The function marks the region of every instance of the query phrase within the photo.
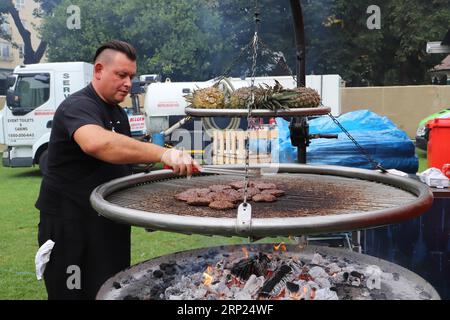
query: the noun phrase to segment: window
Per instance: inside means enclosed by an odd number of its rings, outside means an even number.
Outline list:
[[[11,58],[11,45],[8,43],[0,42],[0,60],[10,60]]]
[[[22,59],[24,58],[24,44],[20,44],[18,47],[19,54],[19,58]]]
[[[15,3],[15,8],[18,10],[20,10],[24,8],[25,6],[25,0],[16,0]]]
[[[11,35],[11,28],[9,24],[10,23],[4,22],[0,25],[0,33],[1,33],[5,35]]]
[[[17,115],[21,115],[26,114],[30,112],[36,108],[44,104],[49,99],[50,87],[49,78],[50,80],[50,75],[45,73],[41,74],[32,74],[19,76],[17,82],[14,93],[17,98],[18,103],[13,107],[13,114]]]

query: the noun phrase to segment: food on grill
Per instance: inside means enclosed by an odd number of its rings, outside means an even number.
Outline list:
[[[253,186],[256,188],[258,188],[260,190],[266,190],[275,189],[278,187],[273,183],[255,182]]]
[[[249,200],[251,200],[253,196],[257,195],[257,194],[261,193],[261,190],[257,188],[253,187],[249,187],[248,189],[247,187],[247,195]],[[238,190],[239,194],[242,194],[240,195],[244,196],[244,188]]]
[[[176,195],[175,196],[176,199],[182,201],[187,201],[192,198],[197,197],[197,192],[194,190],[196,189],[190,189]]]
[[[256,202],[272,202],[276,201],[276,197],[274,195],[266,194],[268,193],[264,194],[260,193],[261,194],[257,194],[252,197],[252,200]]]
[[[242,189],[245,187],[245,182],[243,181],[235,181],[228,184],[233,188],[237,190]],[[254,187],[254,182],[250,181],[249,180],[248,187]]]
[[[187,200],[187,204],[194,206],[207,206],[211,203],[212,199],[209,197],[197,197],[199,196],[190,198]]]
[[[236,202],[239,200],[239,195],[237,192],[236,194],[226,191],[231,191],[235,192],[237,191],[230,189],[228,189],[221,192],[214,193],[212,196],[213,200],[216,201],[223,201],[235,203]]]
[[[233,202],[225,201],[214,201],[209,204],[209,206],[210,208],[218,210],[224,210],[231,209],[235,208],[235,204]]]
[[[236,208],[237,203],[244,200],[244,181],[235,181],[225,185],[218,184],[210,186],[207,188],[192,188],[175,195],[176,199],[183,201],[192,206],[208,206],[211,208],[218,210],[224,210]],[[250,181],[247,190],[247,201],[264,202],[273,202],[277,200],[277,197],[283,196],[285,192],[279,189],[276,184],[262,181]]]
[[[233,188],[229,185],[213,185],[209,187],[209,190],[213,192],[219,192],[223,190],[229,189]]]
[[[212,191],[208,188],[200,188],[196,189],[193,189],[197,194],[199,197],[202,197],[207,195]]]

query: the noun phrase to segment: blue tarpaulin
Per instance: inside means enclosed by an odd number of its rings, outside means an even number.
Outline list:
[[[373,159],[387,169],[395,169],[410,173],[416,173],[418,169],[418,159],[415,153],[415,146],[404,131],[397,128],[395,124],[386,117],[380,116],[368,110],[358,110],[341,115],[338,120],[342,125],[366,151]],[[337,165],[369,169],[373,169],[373,166],[354,144],[332,120],[329,116],[323,116],[309,121],[310,134],[338,134],[338,139],[313,139],[307,150],[307,164],[316,164]],[[278,146],[272,146],[272,148],[279,148],[279,163],[297,163],[297,148],[291,145],[289,126],[289,122],[281,118],[277,118],[277,123],[279,130]]]

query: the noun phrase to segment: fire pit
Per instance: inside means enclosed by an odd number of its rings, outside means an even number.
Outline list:
[[[399,266],[377,258],[340,249],[309,246],[303,249],[293,245],[254,244],[245,246],[226,246],[194,250],[176,253],[146,261],[121,272],[106,282],[98,292],[97,299],[117,299],[121,300],[134,299],[144,300],[155,299],[187,300],[192,299],[225,299],[296,300],[386,300],[406,299],[421,300],[441,299],[433,287],[417,275]]]
[[[191,207],[175,199],[176,194],[190,188],[202,188],[215,184],[220,178],[220,184],[243,179],[242,177],[225,175],[198,175],[188,179],[177,177],[169,170],[164,170],[117,179],[96,188],[91,196],[91,204],[101,215],[116,221],[150,229],[171,231],[189,234],[195,233],[208,235],[241,236],[258,237],[318,234],[362,229],[390,224],[415,217],[426,211],[432,204],[433,197],[427,186],[413,180],[374,171],[332,166],[316,166],[293,164],[280,164],[277,174],[262,176],[263,181],[277,184],[286,194],[273,203],[252,203],[252,220],[241,222],[237,217],[237,209],[221,211],[213,210],[207,207]],[[226,168],[242,169],[242,166],[220,166]],[[261,165],[250,168],[265,168]]]

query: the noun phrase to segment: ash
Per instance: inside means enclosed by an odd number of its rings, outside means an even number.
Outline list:
[[[298,254],[286,252],[265,253],[264,252],[238,252],[227,254],[219,253],[210,259],[207,267],[200,271],[175,275],[170,284],[160,295],[159,299],[178,300],[272,300],[360,300],[387,299],[381,288],[382,283],[395,281],[395,275],[391,273],[385,273],[377,265],[361,266],[357,262],[342,258],[322,255],[316,252],[310,261],[300,259]],[[206,261],[199,261],[199,265],[204,265]]]

